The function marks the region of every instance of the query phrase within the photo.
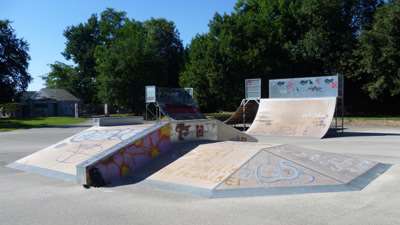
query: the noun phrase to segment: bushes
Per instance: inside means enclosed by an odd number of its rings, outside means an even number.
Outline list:
[[[19,117],[22,115],[23,105],[24,104],[18,103],[7,103],[3,104],[0,104],[0,119],[1,117],[12,118]]]

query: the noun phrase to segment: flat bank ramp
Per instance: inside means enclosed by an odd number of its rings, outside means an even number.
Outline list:
[[[151,148],[145,148],[145,150],[154,151],[144,156],[137,154],[143,158],[151,154],[158,155],[160,150],[155,147],[163,148],[170,143],[169,130],[169,123],[158,123],[156,124],[144,124],[124,126],[115,126],[103,127],[95,126],[37,152],[16,161],[7,166],[13,168],[65,180],[79,182],[83,184],[87,183],[87,169],[93,164],[100,162],[109,155],[111,155],[120,150],[139,142],[144,138],[154,133],[158,134],[162,130],[166,130],[166,134],[165,143],[159,141],[158,139],[153,141]],[[121,158],[117,163],[110,167],[108,171],[103,170],[99,171],[104,179],[112,179],[108,176],[119,175],[134,169],[132,163],[125,167],[122,166],[126,164],[120,162],[126,158]],[[80,178],[77,170],[80,166],[82,170]],[[118,174],[114,174],[110,171],[116,171],[117,170]],[[117,168],[119,162],[122,167]],[[144,150],[135,146],[135,149]],[[96,165],[102,168],[100,163]],[[144,145],[148,143],[138,143]]]
[[[360,190],[387,169],[387,165],[343,155],[304,149],[288,145],[272,145],[255,143],[220,142],[201,145],[171,164],[149,177],[146,182],[157,187],[177,191],[181,191],[208,197],[227,197],[261,195],[294,194],[300,193],[346,191]]]
[[[297,136],[323,138],[329,129],[334,116],[336,103],[336,98],[330,97],[322,98],[304,98],[282,99],[261,99],[256,118],[246,133],[253,135],[284,136]]]

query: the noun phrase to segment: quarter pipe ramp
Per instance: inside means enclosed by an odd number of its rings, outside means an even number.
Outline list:
[[[223,122],[226,124],[241,124],[245,123],[246,124],[251,123],[253,122],[258,110],[259,105],[258,102],[254,101],[248,101],[245,105],[241,104],[231,116],[225,121]],[[245,111],[245,120],[243,120],[244,113]]]
[[[336,103],[336,98],[330,97],[324,98],[304,98],[282,99],[261,99],[257,114],[252,124],[246,133],[253,135],[286,136],[291,136],[314,137],[321,138],[326,134],[329,129],[334,116]]]

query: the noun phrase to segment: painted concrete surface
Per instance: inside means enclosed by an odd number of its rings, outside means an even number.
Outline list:
[[[322,138],[327,132],[331,124],[334,115],[336,103],[336,98],[330,98],[309,98],[305,99],[301,98],[285,99],[261,99],[256,117],[247,132],[248,134],[255,135],[278,136],[297,136]]]
[[[376,162],[344,155],[311,150],[289,145],[274,145],[255,143],[220,142],[201,145],[181,158],[162,169],[147,179],[150,184],[171,190],[184,191],[209,197],[222,197],[288,194],[321,192],[344,191],[361,190],[374,179],[386,171],[390,166]]]
[[[94,126],[75,135],[28,156],[18,160],[9,166],[13,168],[34,172],[53,177],[74,181],[77,175],[77,166],[81,163],[115,146],[124,142],[129,141],[144,130],[150,128],[154,124],[142,124],[138,125],[103,127]]]
[[[217,143],[207,144],[201,145],[179,159],[148,178],[148,180],[192,186],[209,189],[211,190],[223,181],[231,174],[240,168],[240,166],[250,159],[263,147],[269,147],[272,145],[265,144],[261,145],[257,144],[230,142],[219,142]]]
[[[21,224],[44,225],[57,224],[61,225],[78,224],[96,225],[119,224],[150,224],[190,225],[194,224],[243,225],[263,224],[280,225],[345,225],[352,224],[375,225],[389,225],[400,224],[399,208],[400,204],[400,128],[370,127],[353,127],[346,130],[347,134],[341,137],[333,137],[320,140],[314,138],[258,137],[260,142],[295,143],[306,148],[319,149],[325,152],[342,153],[360,158],[395,164],[391,168],[360,191],[290,195],[208,199],[156,189],[140,183],[133,183],[111,188],[97,188],[85,189],[72,183],[66,182],[7,168],[6,165],[18,159],[64,139],[88,127],[77,127],[67,128],[50,128],[23,130],[0,133],[0,224],[14,225]]]
[[[121,126],[95,126],[28,156],[24,157],[9,165],[12,168],[40,174],[51,177],[75,182],[85,185],[101,186],[115,182],[133,173],[155,158],[171,149],[171,143],[174,142],[208,140],[221,141],[229,140],[242,141],[256,141],[256,139],[216,120],[205,119],[201,120],[163,121],[156,123],[150,123]]]

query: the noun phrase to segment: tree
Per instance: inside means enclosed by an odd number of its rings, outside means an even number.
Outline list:
[[[144,97],[144,85],[171,86],[175,86],[178,80],[178,76],[183,60],[183,48],[177,31],[173,23],[162,19],[152,19],[143,23],[135,21],[126,21],[124,25],[116,32],[114,40],[107,46],[98,46],[95,53],[96,59],[98,76],[99,97],[110,104],[140,112],[143,107]]]
[[[394,0],[378,9],[374,18],[374,21],[371,29],[364,31],[360,37],[360,46],[355,55],[360,58],[358,74],[358,78],[363,82],[363,88],[369,95],[373,99],[379,99],[383,100],[389,97],[400,97],[400,0]]]
[[[58,62],[53,63],[55,64],[50,64],[50,68],[51,70],[47,75],[43,77],[48,88],[60,88],[68,90],[70,92],[75,95],[78,95],[76,88],[77,84],[79,84],[79,72],[77,68],[71,65],[68,65],[64,63]]]
[[[211,107],[202,110],[232,110],[244,95],[243,81],[247,78],[261,77],[267,85],[268,79],[293,77],[307,75],[320,75],[346,72],[351,65],[352,54],[357,45],[357,39],[361,29],[368,26],[368,19],[366,19],[378,5],[378,1],[368,0],[238,0],[233,13],[221,15],[217,14],[209,24],[209,32],[193,39],[187,50],[188,54],[186,65],[181,77],[181,85],[194,87],[196,91],[207,89],[207,93],[197,96],[201,106]],[[213,104],[208,103],[209,99],[216,100]]]
[[[19,97],[20,94],[25,91],[29,83],[32,79],[27,70],[30,57],[28,53],[28,44],[25,40],[17,38],[15,34],[15,30],[11,26],[9,20],[0,20],[0,103],[9,102],[14,100]]]
[[[183,55],[184,49],[181,41],[179,37],[179,32],[177,31],[174,23],[165,19],[153,19],[148,20],[143,23],[144,28],[146,31],[145,50],[145,54],[151,55],[155,58],[152,59],[155,66],[148,69],[157,69],[151,72],[155,74],[161,74],[156,79],[162,79],[161,83],[169,87],[177,87],[179,78],[178,79],[179,73],[183,65]]]
[[[85,23],[81,23],[75,26],[67,27],[63,34],[67,40],[65,49],[63,53],[64,57],[68,60],[72,60],[77,66],[77,73],[73,73],[79,77],[77,79],[73,78],[71,79],[75,80],[72,92],[74,93],[86,103],[101,102],[101,100],[97,99],[97,85],[96,83],[97,77],[95,53],[95,49],[99,46],[109,46],[119,29],[122,27],[127,19],[125,12],[121,12],[108,8],[100,14],[100,18],[94,13]],[[57,73],[53,73],[53,75],[57,75]]]

